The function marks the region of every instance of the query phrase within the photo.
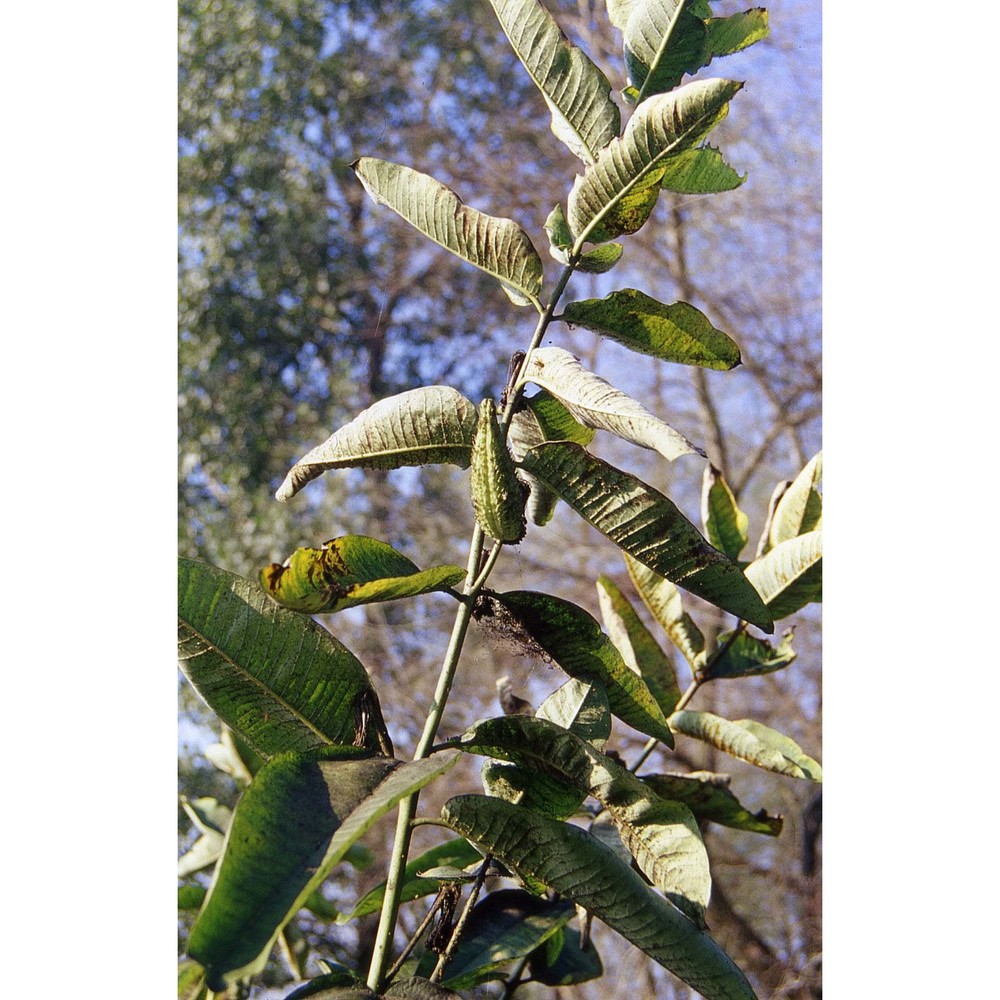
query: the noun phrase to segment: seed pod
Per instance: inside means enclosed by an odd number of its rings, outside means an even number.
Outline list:
[[[490,537],[505,543],[518,543],[526,533],[525,506],[528,489],[517,477],[513,459],[501,436],[493,400],[487,399],[480,404],[476,433],[472,449],[471,478],[472,501],[477,522]]]

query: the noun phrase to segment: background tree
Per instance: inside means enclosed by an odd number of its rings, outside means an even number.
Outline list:
[[[273,490],[294,460],[370,400],[421,383],[451,381],[474,399],[499,392],[494,365],[469,365],[463,332],[478,339],[509,321],[506,300],[493,283],[432,249],[402,226],[372,228],[370,207],[347,164],[368,151],[433,172],[479,208],[512,214],[542,247],[547,238],[531,228],[558,200],[571,158],[548,133],[548,112],[502,36],[489,6],[457,3],[183,3],[181,7],[181,550],[247,575],[295,547],[364,528],[375,516],[391,530],[381,536],[424,561],[456,561],[453,539],[469,526],[455,523],[452,479],[434,469],[420,471],[391,493],[361,476],[330,477],[295,512],[272,501]],[[772,38],[745,53],[740,75],[769,84],[750,84],[733,123],[718,129],[732,163],[749,172],[754,197],[662,198],[656,217],[639,233],[629,285],[695,303],[741,342],[745,371],[720,378],[700,370],[679,378],[652,364],[645,385],[633,365],[622,387],[654,395],[657,412],[707,448],[759,528],[774,479],[792,476],[819,447],[818,6],[780,3],[771,9]],[[722,837],[727,867],[717,869],[710,921],[732,955],[780,996],[819,996],[818,807],[806,788],[787,791],[787,832],[764,853],[755,842],[751,878],[739,835]],[[401,610],[386,604],[357,617],[355,652],[422,709],[428,703],[441,630],[448,626],[431,601]],[[566,595],[596,611],[595,577],[604,571],[626,586],[626,577],[563,510],[550,527],[562,544],[521,545],[509,586],[540,586],[556,575]],[[788,735],[819,748],[819,653],[801,629],[796,670],[763,677],[748,686],[759,719],[761,706],[800,723]],[[483,713],[502,672],[534,703],[551,684],[541,671],[484,645],[476,653],[481,667],[464,675],[447,726],[456,733]],[[551,3],[565,30],[579,38],[606,69],[619,58],[620,40],[600,15],[603,3]],[[652,462],[636,472],[697,510],[691,477]],[[762,924],[754,898],[766,891],[781,897],[782,925]],[[698,707],[739,714],[726,688],[709,684]],[[614,358],[617,346],[578,330],[580,356]],[[669,997],[662,972],[649,963],[634,977]],[[209,772],[190,754],[191,795],[201,793]],[[316,923],[315,940],[364,944]],[[403,753],[415,743],[416,726],[391,733]],[[745,798],[754,801],[758,776],[735,774]],[[696,288],[690,275],[711,275],[711,288]],[[600,985],[575,987],[581,996],[599,996]],[[647,279],[640,265],[649,256],[658,263]],[[603,294],[607,282],[595,276],[592,295]],[[690,766],[715,768],[709,753]],[[781,127],[767,128],[768,114],[781,115]],[[662,289],[664,263],[675,288]],[[751,456],[734,469],[729,455]]]

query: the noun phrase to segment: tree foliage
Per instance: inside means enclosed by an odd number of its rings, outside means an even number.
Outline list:
[[[631,378],[619,388],[551,339],[578,326],[610,338],[639,365],[692,367],[701,405],[711,410],[704,370],[724,376],[749,355],[734,325],[724,334],[698,306],[682,251],[683,299],[663,301],[616,280],[626,239],[647,231],[664,199],[747,190],[713,141],[743,83],[692,74],[767,37],[764,11],[717,16],[706,0],[635,0],[594,10],[621,31],[623,48],[607,73],[539,0],[492,4],[518,63],[502,58],[480,13],[418,4],[403,18],[392,4],[268,3],[182,7],[181,474],[185,553],[236,564],[237,574],[189,557],[180,560],[180,652],[185,677],[228,729],[215,761],[246,789],[233,812],[205,798],[193,814],[203,839],[186,855],[185,874],[211,869],[210,883],[185,882],[185,905],[198,907],[181,971],[182,996],[210,996],[260,973],[278,944],[295,979],[312,978],[293,995],[446,997],[501,978],[509,996],[527,976],[548,984],[582,984],[602,975],[592,917],[706,998],[752,998],[758,985],[705,926],[711,895],[708,822],[775,838],[781,819],[744,809],[715,768],[664,775],[643,770],[651,753],[688,763],[700,745],[780,777],[820,782],[821,767],[796,740],[765,723],[687,707],[711,682],[773,675],[796,661],[790,632],[776,644],[758,634],[821,599],[821,467],[818,455],[778,491],[749,559],[750,524],[721,459],[700,473],[704,450],[636,400]],[[454,606],[452,632],[411,759],[402,759],[392,733],[406,700],[342,641],[308,616],[416,607],[394,648],[427,651],[419,610],[431,599]],[[493,587],[512,545],[559,545],[550,523],[558,501],[614,547],[654,621],[652,630],[612,579],[597,581],[605,627],[562,594]],[[300,915],[337,916],[326,890],[378,818],[399,807],[384,886],[349,899],[339,924],[379,911],[370,960],[314,974]],[[479,638],[573,678],[537,710],[525,702],[441,744],[438,733],[450,695],[473,670]],[[453,831],[417,868],[409,859],[418,799],[465,755],[484,758],[481,793],[454,795],[421,820]],[[664,458],[702,481],[701,526],[633,466]],[[525,140],[520,120],[496,120],[498,94],[514,109],[540,99],[552,126],[546,143]],[[485,190],[480,170],[499,136],[518,171],[521,191]],[[285,531],[309,543],[249,579],[246,564],[292,550]],[[401,904],[437,893],[426,920],[416,927]],[[463,530],[471,531],[464,568],[443,556]],[[507,326],[533,311],[535,331],[518,343]],[[320,546],[316,533],[334,509],[340,535]],[[394,502],[441,512],[392,521]],[[685,690],[665,649],[678,649],[692,680]],[[376,524],[381,514],[389,542],[350,529]],[[263,488],[289,503],[265,510]],[[393,963],[397,928],[411,939]],[[461,126],[450,94],[465,99]],[[505,92],[497,75],[518,71]],[[611,460],[592,450],[608,438]]]

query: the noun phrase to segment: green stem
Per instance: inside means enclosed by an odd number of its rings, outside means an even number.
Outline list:
[[[454,678],[477,597],[485,584],[502,547],[495,545],[481,571],[480,567],[484,534],[477,524],[471,538],[464,596],[458,607],[451,635],[442,665],[432,707],[427,719],[413,759],[418,760],[427,756],[432,748]],[[395,929],[414,817],[419,795],[415,793],[400,803],[392,855],[390,859],[385,892],[367,983],[369,988],[378,994],[381,988]],[[565,267],[544,310],[540,316],[500,421],[502,433],[505,438],[525,384],[519,381],[532,352],[538,347],[553,316],[559,300],[580,258],[576,252]]]
[[[660,742],[657,738],[652,737],[646,743],[639,757],[629,769],[632,773],[636,773]],[[688,704],[703,682],[696,677],[679,699],[673,710],[675,712],[682,710]]]

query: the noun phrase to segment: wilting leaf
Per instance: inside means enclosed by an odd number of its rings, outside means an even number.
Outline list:
[[[327,747],[316,751],[276,755],[264,766],[239,802],[228,834],[224,856],[216,868],[209,895],[189,937],[188,954],[206,967],[206,981],[214,991],[262,968],[281,929],[325,879],[354,842],[398,802],[453,766],[457,755],[441,755],[405,764],[383,757],[366,757],[364,751],[350,747]]]
[[[179,559],[178,650],[181,670],[208,705],[254,752],[265,758],[284,751],[311,749],[331,744],[355,744],[391,755],[392,750],[376,694],[365,668],[348,649],[310,618],[277,606],[256,584],[206,564],[183,558]]]
[[[433,178],[408,167],[371,157],[361,157],[351,166],[369,194],[376,202],[387,206],[436,243],[499,280],[512,301],[519,305],[536,304],[541,290],[543,273],[542,262],[526,233],[513,221],[488,215],[465,205],[453,191]]]
[[[434,878],[422,877],[419,873],[438,866],[464,867],[482,858],[481,854],[463,839],[454,839],[433,848],[408,863],[404,870],[400,901],[404,903],[437,892],[440,883]],[[337,924],[346,924],[357,918],[380,910],[384,899],[385,883],[384,881],[360,899],[350,912],[337,917]]]
[[[741,83],[714,79],[689,84],[673,92],[652,97],[637,108],[620,139],[613,140],[575,182],[569,196],[566,217],[576,241],[605,242],[621,235],[635,232],[644,224],[656,202],[660,184],[671,157],[697,145],[727,114],[729,102],[741,88]]]
[[[329,469],[356,467],[379,469],[394,469],[406,466],[446,463],[469,468],[477,417],[473,404],[454,389],[446,386],[430,386],[416,389],[380,400],[368,408],[297,462],[289,472],[276,494],[276,500],[286,501],[296,494],[303,486]]]
[[[747,180],[746,172],[741,176],[724,160],[720,151],[711,145],[706,145],[670,158],[660,182],[661,189],[683,194],[707,194],[734,190]]]
[[[822,497],[818,490],[822,477],[822,451],[807,464],[777,502],[770,522],[769,548],[806,533],[820,528],[822,520]]]
[[[822,600],[822,531],[816,530],[781,542],[747,567],[746,576],[759,593],[774,620],[780,620],[807,605]]]
[[[576,444],[558,442],[539,445],[527,452],[521,466],[567,502],[577,513],[629,555],[672,582],[711,603],[769,632],[774,631],[771,617],[758,594],[738,565],[709,544],[668,498],[640,480],[596,458]]]
[[[749,518],[739,507],[736,499],[721,472],[709,463],[706,467],[703,478],[702,505],[702,519],[710,542],[732,559],[737,559],[748,541]]]
[[[719,370],[728,370],[741,363],[739,348],[725,333],[716,329],[698,309],[684,302],[665,305],[635,289],[622,289],[600,299],[587,299],[567,304],[558,318],[569,324],[582,326],[606,336],[636,352],[676,363],[699,366]]]
[[[674,644],[682,653],[694,672],[698,670],[705,658],[705,640],[699,628],[683,607],[681,596],[676,586],[626,553],[624,558],[632,583],[654,618],[661,626]]]
[[[589,941],[586,950],[581,945],[580,933],[576,928],[564,927],[558,941],[559,947],[550,954],[550,947],[555,937],[534,952],[529,961],[528,971],[532,980],[551,986],[566,986],[585,982],[600,978],[605,971],[593,941]]]
[[[719,653],[710,657],[699,676],[702,681],[725,678],[733,678],[766,674],[786,667],[797,657],[791,646],[792,630],[788,630],[776,649],[769,641],[741,633],[734,640],[731,632],[722,633],[717,637]]]
[[[633,774],[577,736],[544,719],[510,716],[479,722],[451,745],[472,752],[525,765],[566,783],[597,799],[612,817],[625,844],[646,876],[692,919],[702,922],[710,888],[708,859],[697,825],[689,809],[680,803],[663,801]]]
[[[495,405],[492,399],[484,399],[481,404],[472,454],[471,491],[473,508],[477,522],[488,536],[502,543],[517,543],[524,537],[526,529],[525,506],[528,489],[517,477],[513,458],[503,438],[497,421]]]
[[[605,430],[642,447],[657,451],[670,461],[682,455],[702,452],[677,431],[656,417],[641,404],[599,376],[585,369],[575,356],[560,348],[548,347],[534,350],[521,376],[522,381],[535,383],[559,399],[574,418],[588,427]]]
[[[608,634],[630,668],[644,679],[664,713],[670,715],[681,695],[672,663],[615,583],[603,574],[597,581],[598,596],[604,624]]]
[[[502,801],[474,794],[451,798],[442,808],[442,818],[450,827],[488,851],[521,876],[538,879],[558,893],[579,904],[702,994],[706,1000],[757,1000],[742,972],[711,938],[658,893],[646,886],[641,877],[604,845],[578,827],[547,818]]]
[[[449,588],[463,581],[467,572],[459,566],[446,565],[420,571],[417,566],[387,543],[365,536],[347,535],[326,542],[321,549],[300,548],[283,564],[273,564],[260,572],[260,582],[271,597],[284,607],[311,614],[335,612],[359,605],[405,598]]]
[[[474,613],[479,624],[489,631],[498,631],[517,642],[523,642],[526,652],[553,661],[572,677],[585,681],[598,681],[604,686],[612,712],[620,719],[641,732],[665,741],[672,740],[664,715],[644,681],[627,667],[620,654],[592,616],[572,603],[546,594],[528,591],[512,591],[501,594],[484,594]]]
[[[819,764],[804,754],[794,741],[767,727],[749,720],[731,721],[707,712],[680,711],[670,717],[670,725],[675,731],[706,742],[727,753],[764,769],[794,777],[822,781],[822,772]]]
[[[504,889],[489,894],[474,907],[458,947],[446,970],[444,985],[455,990],[468,989],[483,982],[503,977],[497,973],[506,965],[530,954],[559,930],[574,914],[574,907],[570,903],[541,900],[522,890]]]
[[[661,798],[685,803],[699,821],[708,820],[731,828],[773,836],[779,836],[783,825],[782,818],[768,815],[764,809],[754,814],[745,809],[729,788],[729,776],[707,772],[693,772],[685,775],[673,774],[643,775],[642,781],[650,786]]]
[[[586,163],[593,163],[599,150],[619,134],[620,112],[610,96],[611,86],[605,76],[580,49],[570,43],[550,14],[538,0],[491,0],[497,16],[515,51],[543,95],[552,115],[552,132]]]

